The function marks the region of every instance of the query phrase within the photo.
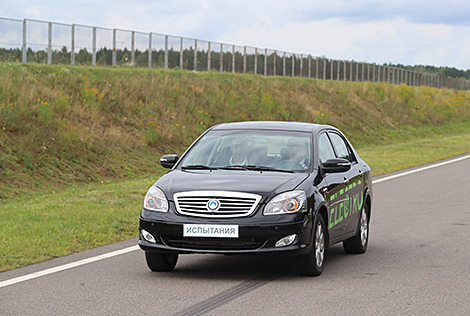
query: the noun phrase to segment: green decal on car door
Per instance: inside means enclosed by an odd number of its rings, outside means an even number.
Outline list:
[[[363,196],[362,192],[356,194],[350,197],[348,193],[340,203],[336,203],[330,210],[328,225],[328,230],[340,223],[345,219],[361,210],[363,206]],[[330,195],[330,202],[338,198],[341,198],[345,191],[341,190],[338,197],[338,193]],[[350,185],[355,187],[356,183]]]

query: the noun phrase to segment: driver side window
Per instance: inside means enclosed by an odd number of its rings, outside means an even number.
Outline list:
[[[343,158],[348,160],[352,163],[356,162],[356,160],[353,155],[349,148],[346,144],[342,137],[338,134],[333,132],[329,132],[329,135],[331,140],[335,147],[338,158]]]
[[[319,157],[322,164],[323,164],[329,159],[337,158],[336,157],[332,145],[328,137],[326,131],[319,136]]]

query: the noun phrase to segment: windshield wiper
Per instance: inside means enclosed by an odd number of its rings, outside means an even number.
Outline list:
[[[228,166],[219,167],[219,169],[228,170],[247,170],[246,165],[226,165]]]
[[[282,172],[290,173],[294,173],[294,171],[292,170],[280,169],[268,166],[256,165],[229,165],[220,168],[218,169],[235,170],[240,170],[261,171]]]
[[[219,168],[207,166],[207,165],[196,164],[194,165],[190,165],[182,166],[181,169],[191,169],[208,170],[215,170]]]

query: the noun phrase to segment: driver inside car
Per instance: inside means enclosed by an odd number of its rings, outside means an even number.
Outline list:
[[[308,169],[310,164],[310,160],[308,156],[307,144],[302,140],[298,138],[292,138],[288,139],[287,145],[287,149],[285,146],[281,152],[281,156],[285,159],[281,161],[278,167],[280,168],[296,170],[304,170]]]
[[[229,161],[229,165],[247,165],[248,163],[247,156],[248,140],[246,136],[239,136],[234,138],[233,138],[230,144],[230,148],[232,152],[232,155]]]

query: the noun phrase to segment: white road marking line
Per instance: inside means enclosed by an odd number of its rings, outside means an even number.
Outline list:
[[[85,259],[75,262],[36,272],[19,277],[7,280],[0,282],[0,288],[40,277],[58,272],[76,267],[90,263],[113,257],[130,252],[134,251],[140,248],[136,245],[130,247],[108,253]]]
[[[106,259],[123,254],[134,251],[139,249],[138,245],[126,248],[97,256],[89,258],[52,268],[36,272],[30,274],[4,281],[0,282],[0,288],[36,278],[58,272],[76,267],[101,260]],[[413,170],[401,173],[386,177],[373,181],[373,185],[374,184],[397,178],[403,176],[411,174],[438,167],[466,159],[470,158],[470,154],[462,157],[436,164]]]
[[[460,157],[455,159],[435,164],[424,167],[417,169],[393,175],[376,180],[373,180],[373,184],[374,184],[386,181],[400,177],[419,172],[438,167],[470,158],[470,154],[466,156]]]

